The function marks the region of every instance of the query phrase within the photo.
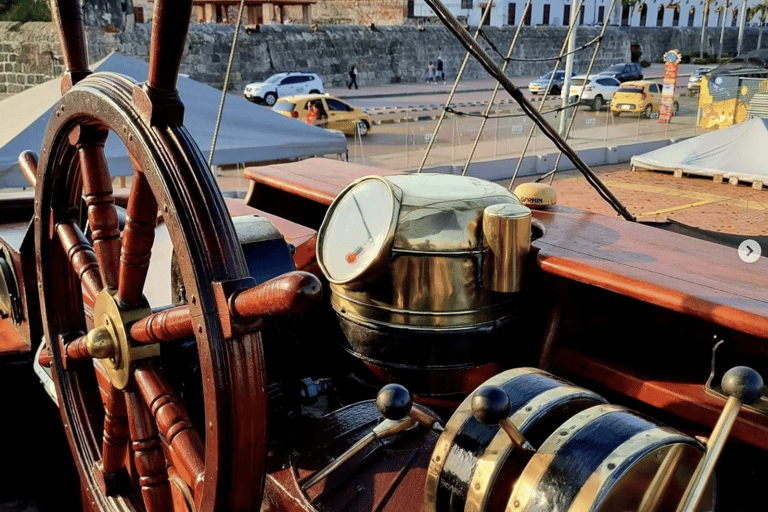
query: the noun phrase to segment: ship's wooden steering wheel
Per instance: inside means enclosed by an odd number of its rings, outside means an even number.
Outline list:
[[[144,85],[117,74],[88,72],[79,0],[63,0],[51,6],[62,43],[67,72],[62,82],[63,96],[52,116],[39,159],[34,217],[39,291],[43,322],[64,425],[79,470],[84,498],[93,510],[202,511],[259,510],[262,498],[267,430],[267,390],[258,317],[299,311],[320,297],[320,283],[307,273],[291,273],[254,288],[236,235],[219,190],[203,156],[181,122],[184,108],[176,96],[176,80],[191,12],[191,0],[155,2],[149,77]],[[187,304],[162,311],[144,298],[157,218],[166,224],[180,268]],[[107,135],[121,139],[135,168],[122,230],[115,210],[111,178],[103,150]],[[176,363],[160,344],[193,346],[194,364],[199,366],[198,404],[190,404],[190,394],[174,387],[167,371]],[[194,423],[190,409],[200,410],[204,419]]]

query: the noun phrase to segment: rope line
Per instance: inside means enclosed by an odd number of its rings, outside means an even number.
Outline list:
[[[578,52],[600,43],[604,37],[604,34],[600,34],[589,41],[576,48],[570,52],[563,52],[556,56],[539,58],[524,58],[504,57],[492,41],[481,30],[481,35],[493,51],[495,53],[506,62],[546,62],[558,60],[571,54],[575,54]]]

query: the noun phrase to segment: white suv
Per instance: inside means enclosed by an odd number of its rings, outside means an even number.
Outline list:
[[[614,93],[618,90],[621,85],[620,81],[614,77],[601,75],[591,75],[587,78],[584,74],[572,78],[571,83],[569,98],[571,102],[578,101],[579,103],[589,105],[592,110],[598,111],[610,103]]]
[[[246,85],[244,92],[245,98],[253,102],[263,102],[270,106],[274,105],[278,97],[300,94],[319,94],[324,93],[323,82],[316,73],[290,72],[288,73],[280,73],[273,75],[263,82],[256,82]]]

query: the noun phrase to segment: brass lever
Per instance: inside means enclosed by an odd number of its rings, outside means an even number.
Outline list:
[[[763,389],[763,379],[755,370],[742,366],[732,368],[726,372],[722,380],[722,389],[729,397],[723,410],[706,445],[706,453],[699,463],[688,485],[678,508],[676,512],[693,512],[697,509],[704,490],[710,479],[717,461],[742,404],[750,405],[760,399]]]
[[[522,452],[535,453],[536,450],[508,417],[511,406],[509,398],[505,391],[496,386],[484,386],[475,392],[472,398],[471,404],[472,412],[476,419],[482,423],[490,425],[497,424],[503,429],[515,447]]]

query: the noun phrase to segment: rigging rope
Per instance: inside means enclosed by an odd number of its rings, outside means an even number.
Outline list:
[[[443,111],[436,125],[433,135],[430,139],[421,163],[416,173],[421,173],[432,148],[445,116],[445,111]],[[446,106],[449,105],[458,87],[459,83],[471,56],[470,52],[467,52],[455,80],[451,90],[446,101]],[[481,31],[481,27],[485,22],[490,12],[493,2],[488,2],[482,16],[481,21],[474,36],[473,40],[476,40]]]
[[[216,121],[208,162],[209,167],[212,168],[213,159],[220,125],[228,87],[230,74],[235,52],[243,12],[245,4],[245,0],[241,0],[236,24],[229,58],[223,86],[222,95]]]
[[[536,124],[532,124],[532,125],[522,152],[518,160],[508,189],[511,190],[521,167],[523,159],[526,153],[531,140],[536,129]],[[538,112],[541,113],[546,102],[548,93],[551,89],[551,86],[561,62],[563,58],[558,58],[555,62],[554,68],[550,77],[549,82],[544,92],[544,97],[538,108]],[[574,24],[570,24],[567,34],[562,46],[560,54],[563,55],[566,49],[570,38],[576,25]],[[584,0],[579,0],[578,9],[582,8]]]
[[[585,77],[585,82],[582,86],[582,96],[595,61],[600,45],[600,44],[595,46]],[[549,174],[549,184],[551,185],[554,179],[555,173],[557,172],[562,156],[562,152],[560,152],[554,165],[554,169],[548,173],[536,180],[536,182],[540,182]],[[573,127],[579,104],[577,103],[574,111],[569,121],[564,137],[566,140]],[[616,0],[612,0],[608,13],[607,19],[605,21],[600,35],[601,39],[605,32],[615,5]]]
[[[541,129],[557,148],[566,153],[574,164],[585,176],[590,175],[590,181],[596,189],[602,189],[601,195],[605,194],[610,205],[627,220],[636,222],[636,219],[627,209],[600,180],[572,148],[567,145],[558,132],[554,130],[532,106],[525,98],[521,90],[515,86],[477,42],[473,39],[439,0],[425,0],[438,17],[454,35],[458,38],[460,43],[472,54],[486,71],[503,86],[510,95]]]
[[[466,162],[462,170],[462,176],[467,175],[469,164],[470,164],[480,139],[494,102],[500,86],[499,82],[497,81],[494,87],[492,94],[485,111],[481,125],[477,133],[476,138],[471,148]],[[509,48],[501,70],[505,72],[509,63],[508,59],[516,45],[517,40],[521,31],[522,23],[519,23],[514,36]],[[525,18],[531,7],[532,0],[527,0],[522,16],[521,20]],[[446,106],[446,112],[450,107]]]
[[[482,31],[481,35],[483,38],[495,52],[506,61],[525,62],[543,62],[557,60],[567,56],[570,54],[574,54],[600,42],[604,36],[604,32],[570,52],[565,52],[553,57],[535,58],[526,59],[522,58],[514,58],[508,55],[507,57],[503,57],[491,40]]]

